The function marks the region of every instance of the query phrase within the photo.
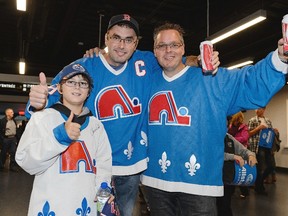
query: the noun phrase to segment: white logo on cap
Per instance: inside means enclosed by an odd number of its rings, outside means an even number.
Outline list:
[[[75,70],[78,71],[85,72],[85,69],[79,64],[75,64],[71,67]]]

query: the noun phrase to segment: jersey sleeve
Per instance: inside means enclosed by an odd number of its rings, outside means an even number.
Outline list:
[[[97,143],[97,152],[96,154],[97,166],[96,190],[100,187],[100,186],[102,182],[106,182],[110,184],[111,180],[112,170],[112,152],[107,134],[104,127],[102,123],[94,117],[90,118],[94,118],[97,123],[98,128],[93,135],[93,141],[94,139]]]
[[[223,94],[223,103],[227,111],[227,115],[231,115],[237,113],[238,111],[245,110],[256,109],[260,107],[266,106],[271,99],[285,84],[285,75],[284,73],[286,69],[279,71],[279,67],[272,62],[272,57],[273,53],[266,55],[268,56],[254,65],[244,67],[240,69],[228,70],[224,68],[220,68],[215,78],[218,82],[212,83],[211,89],[212,88],[216,90],[214,92],[220,96]]]
[[[53,125],[51,125],[47,119],[51,118],[51,115],[47,115],[44,111],[40,111],[32,115],[31,119],[29,121],[21,138],[17,149],[15,158],[18,164],[27,172],[32,175],[39,174],[43,172],[51,166],[56,161],[60,154],[62,152],[68,147],[60,144],[55,138],[53,134]]]

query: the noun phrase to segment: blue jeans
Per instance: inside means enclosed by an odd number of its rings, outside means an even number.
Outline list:
[[[115,189],[115,196],[116,200],[120,213],[121,216],[132,216],[136,198],[137,197],[140,180],[140,174],[134,174],[136,175],[122,176],[112,176],[112,181],[114,185]]]
[[[168,192],[153,188],[145,186],[145,191],[147,195],[150,209],[151,216],[210,216],[216,216],[217,214],[216,201],[215,197],[202,196],[189,194],[178,192]]]

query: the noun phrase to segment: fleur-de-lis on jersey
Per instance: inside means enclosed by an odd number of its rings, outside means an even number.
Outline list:
[[[127,146],[127,149],[124,150],[124,154],[128,156],[126,157],[129,159],[131,159],[131,158],[133,151],[134,148],[133,147],[131,142],[130,140]]]
[[[147,146],[148,145],[148,141],[147,134],[145,132],[141,131],[141,135],[142,139],[140,140],[140,144],[143,145]]]
[[[163,152],[162,155],[162,159],[159,159],[159,164],[161,167],[161,171],[164,173],[168,172],[166,171],[167,169],[171,164],[170,160],[167,160],[167,156],[166,152]]]
[[[82,216],[86,216],[90,214],[91,210],[91,209],[88,205],[87,199],[85,197],[82,201],[81,205],[82,205],[80,209],[79,207],[76,211],[76,214]]]
[[[190,157],[190,162],[186,162],[185,165],[186,168],[188,168],[189,175],[193,176],[194,175],[195,175],[196,170],[199,169],[200,169],[200,164],[198,163],[196,163],[196,158],[194,154]]]
[[[38,212],[37,216],[54,216],[56,215],[54,211],[50,211],[50,206],[48,201],[46,201],[43,207],[42,212]]]

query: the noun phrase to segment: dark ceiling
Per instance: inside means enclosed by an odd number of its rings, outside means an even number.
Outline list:
[[[54,76],[64,66],[74,60],[81,57],[86,50],[99,45],[99,36],[103,47],[103,40],[110,17],[122,13],[127,13],[134,17],[140,24],[140,31],[142,38],[138,47],[142,50],[152,50],[152,36],[153,28],[164,21],[179,23],[186,30],[186,54],[199,54],[199,45],[207,36],[207,1],[203,0],[133,0],[120,1],[116,0],[27,0],[27,12],[20,12],[16,10],[16,0],[0,0],[0,22],[1,26],[0,43],[0,73],[18,74],[18,61],[20,57],[24,57],[27,63],[26,74],[37,76],[40,71],[44,71],[49,76]],[[216,48],[220,53],[221,65],[228,65],[233,62],[246,57],[252,57],[256,61],[266,56],[267,53],[275,49],[278,40],[281,36],[281,21],[283,16],[288,13],[288,0],[282,0],[210,0],[209,14],[210,18],[209,30],[210,35],[260,9],[267,10],[267,19],[256,26],[216,44]]]

